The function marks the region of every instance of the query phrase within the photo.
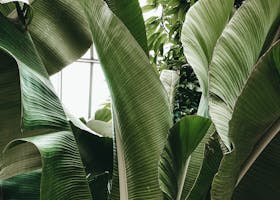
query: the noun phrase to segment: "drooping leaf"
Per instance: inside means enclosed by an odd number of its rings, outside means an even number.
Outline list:
[[[0,61],[1,59],[0,68],[0,110],[1,108],[0,117],[0,130],[1,134],[0,145],[0,151],[2,151],[7,143],[16,138],[21,136],[20,124],[21,118],[21,106],[20,85],[19,74],[16,61],[12,57],[0,50]]]
[[[84,169],[74,137],[72,133],[67,131],[63,132],[59,132],[21,139],[16,140],[8,145],[4,152],[3,158],[4,156],[3,164],[1,167],[4,172],[9,171],[4,168],[9,167],[5,161],[11,159],[9,158],[5,159],[5,153],[11,151],[16,154],[30,150],[34,154],[40,157],[42,161],[42,170],[40,192],[40,199],[44,200],[55,199],[61,200],[68,199],[81,199],[90,200],[91,196],[89,187]],[[30,161],[30,156],[28,162],[18,162],[18,160],[14,160],[14,163],[10,163],[15,169],[24,167],[24,168],[33,167],[33,163]],[[3,173],[3,177],[7,176]],[[1,174],[0,178],[2,178]]]
[[[27,200],[25,199],[32,200],[39,200],[40,198],[40,186],[41,174],[41,170],[37,170],[26,174],[22,174],[11,178],[6,180],[0,180],[0,191],[1,191],[0,195],[0,199],[5,200]]]
[[[82,9],[78,1],[74,0],[58,0],[52,1],[36,0],[32,3],[33,13],[33,19],[28,29],[40,56],[49,74],[57,72],[67,65],[81,57],[86,51],[92,43],[87,21],[81,9]]]
[[[52,1],[38,0],[30,1],[33,15],[32,20],[27,29],[28,29],[40,56],[49,74],[54,74],[83,55],[92,43],[87,21],[81,9],[79,2],[72,0],[56,0]],[[7,10],[4,14],[8,15]],[[4,7],[6,7],[5,3]]]
[[[188,179],[188,168],[191,161],[191,155],[197,147],[207,132],[211,124],[211,120],[202,117],[196,116],[188,116],[183,118],[178,122],[170,130],[170,134],[166,145],[161,156],[159,167],[159,176],[160,186],[162,190],[165,194],[167,199],[185,199],[186,197],[182,196],[185,183],[186,179]]]
[[[10,76],[5,77],[3,83],[15,83],[10,87],[5,88],[6,84],[2,86],[1,91],[5,92],[9,95],[1,97],[1,106],[3,106],[4,113],[1,112],[1,118],[9,117],[5,122],[3,129],[4,134],[8,130],[9,134],[8,138],[2,136],[1,131],[1,141],[4,141],[8,145],[5,149],[3,157],[1,161],[1,179],[11,177],[18,174],[32,171],[42,167],[41,188],[41,199],[80,199],[91,199],[90,191],[88,185],[85,172],[80,157],[76,142],[72,133],[68,131],[70,127],[60,103],[48,78],[47,72],[40,59],[29,34],[18,30],[15,25],[10,22],[1,15],[0,18],[0,49],[6,53],[0,53],[4,58],[8,57],[1,67],[5,73]],[[30,135],[37,135],[37,136],[20,139],[16,138],[29,136]],[[14,101],[9,101],[6,97],[15,97]],[[69,185],[76,189],[74,194]],[[10,107],[16,105],[15,109]],[[17,139],[9,143],[12,139]],[[15,78],[10,81],[9,78]],[[7,112],[7,116],[3,115]]]
[[[87,0],[82,3],[89,20],[94,42],[111,91],[112,101],[115,108],[120,130],[119,141],[117,138],[117,146],[118,152],[124,159],[118,162],[119,166],[122,164],[126,170],[119,174],[120,184],[120,188],[125,188],[125,193],[120,192],[120,199],[135,199],[139,198],[152,199],[161,199],[162,195],[159,189],[157,173],[157,165],[159,160],[159,156],[164,144],[171,122],[171,115],[168,106],[168,101],[166,95],[158,77],[152,68],[146,55],[142,49],[121,21],[115,17],[105,3],[101,0],[89,1]]]
[[[212,1],[206,0],[201,0],[194,4],[187,13],[184,24],[182,30],[182,34],[181,39],[184,49],[184,53],[186,57],[188,62],[193,68],[196,74],[202,89],[202,95],[198,111],[198,115],[208,116],[208,73],[209,67],[212,57],[213,51],[216,45],[217,41],[225,27],[229,19],[230,14],[233,6],[233,0],[216,0]]]
[[[21,136],[21,128],[27,136],[37,134],[39,134],[31,130],[38,129],[45,129],[68,130],[70,129],[61,105],[48,78],[47,72],[41,62],[28,34],[20,31],[6,19],[2,16],[0,16],[0,48],[2,49],[1,58],[1,78],[1,94],[1,115],[1,145],[0,149],[2,150],[5,145],[12,140]]]
[[[270,145],[271,140],[277,135],[280,130],[280,103],[280,77],[278,71],[280,67],[280,42],[277,42],[259,61],[254,68],[244,86],[235,104],[233,114],[229,126],[229,135],[232,141],[234,147],[231,153],[225,155],[220,166],[219,171],[215,177],[212,187],[212,199],[230,199],[236,185],[243,177],[254,162],[265,148]],[[277,154],[271,151],[270,153],[275,156],[275,161],[271,163],[262,163],[266,165],[275,165],[269,170],[275,170],[274,173],[277,173],[278,166],[277,165]],[[273,190],[261,188],[263,193],[277,192],[269,195],[275,196],[279,195],[279,190]]]
[[[229,136],[229,121],[232,117],[232,113],[238,97],[243,89],[247,79],[248,79],[259,57],[268,34],[274,23],[278,21],[279,23],[280,11],[280,1],[268,0],[263,1],[261,0],[248,0],[237,10],[226,27],[217,43],[216,47],[214,51],[209,73],[210,79],[210,112],[211,118],[219,134],[229,149],[231,148]]]

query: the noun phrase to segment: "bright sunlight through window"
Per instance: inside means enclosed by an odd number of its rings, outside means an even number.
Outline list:
[[[85,119],[89,119],[93,117],[95,112],[102,107],[102,104],[106,102],[110,97],[110,95],[107,84],[95,50],[92,46],[80,59],[65,68],[60,72],[56,73],[55,75],[51,76],[51,80],[59,97],[66,108],[75,116],[79,118],[84,117]]]

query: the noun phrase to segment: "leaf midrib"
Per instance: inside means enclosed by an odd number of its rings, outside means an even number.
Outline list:
[[[269,126],[263,137],[262,136],[253,149],[252,152],[244,163],[239,174],[238,180],[237,181],[235,187],[237,187],[240,182],[250,168],[256,160],[264,150],[274,138],[280,131],[280,117],[272,123],[271,126]]]

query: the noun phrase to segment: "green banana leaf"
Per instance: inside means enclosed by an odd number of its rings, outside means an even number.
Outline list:
[[[44,132],[44,129],[69,130],[69,126],[60,103],[54,92],[44,67],[39,59],[28,34],[23,33],[1,15],[0,17],[0,22],[1,26],[0,33],[0,38],[1,58],[3,58],[3,62],[1,62],[1,94],[1,112],[0,116],[1,120],[1,144],[0,149],[2,150],[7,143],[16,138],[22,136],[21,129],[24,131],[25,136],[37,134],[32,130],[36,128]],[[15,59],[11,57],[16,57],[16,61]]]
[[[32,0],[30,3],[33,16],[31,21],[27,28],[28,29],[40,56],[49,74],[53,74],[59,71],[64,67],[81,57],[85,53],[92,43],[91,36],[87,21],[80,5],[78,1],[72,0],[56,0],[52,1],[36,0]],[[145,28],[141,11],[137,0],[129,1],[118,1],[108,0],[110,7],[118,17],[122,20],[145,51],[147,53],[147,42]],[[0,12],[6,16],[11,15],[17,17],[14,11],[14,6],[7,4],[1,4],[7,1],[0,1]]]
[[[248,0],[235,12],[228,24],[222,26],[207,26],[207,24],[217,22],[216,18],[228,19],[229,9],[226,13],[220,12],[228,2],[227,0],[215,5],[216,1],[202,0],[191,8],[190,12],[186,17],[186,21],[184,25],[184,30],[186,34],[182,36],[182,41],[186,43],[184,49],[191,65],[201,71],[197,75],[205,78],[201,78],[206,82],[209,81],[210,105],[210,115],[220,136],[227,148],[232,152],[227,152],[212,185],[212,199],[230,199],[234,189],[238,184],[257,158],[273,138],[268,139],[264,136],[271,135],[261,131],[260,127],[257,120],[258,117],[260,123],[264,122],[265,118],[268,126],[274,123],[278,124],[279,113],[277,105],[270,114],[268,118],[260,113],[254,113],[250,112],[259,108],[256,104],[256,98],[260,98],[264,94],[259,93],[255,93],[250,102],[252,110],[245,109],[248,104],[242,104],[240,99],[246,100],[242,96],[247,88],[250,79],[256,82],[257,78],[253,78],[257,67],[255,64],[262,55],[269,47],[271,43],[279,38],[279,28],[280,2],[271,0],[261,1]],[[277,104],[269,101],[280,102],[276,94],[278,81],[273,81],[267,76],[267,81],[262,80],[263,86],[266,81],[269,85],[264,87],[272,88],[268,96],[273,96],[274,99],[265,99],[263,103],[267,105],[275,105]],[[277,65],[279,58],[273,55],[268,62],[272,69]],[[221,36],[211,36],[213,43],[206,42],[213,28],[217,30]],[[239,118],[235,117],[237,110],[237,106],[243,107],[239,112],[247,116],[247,120],[239,114]],[[256,123],[246,130],[247,124],[251,120]],[[207,15],[191,15],[191,13],[205,12]],[[259,134],[252,135],[252,129],[260,131]],[[202,65],[201,60],[208,61],[207,65]],[[255,87],[256,91],[260,91],[260,84]],[[279,54],[278,50],[274,50],[274,55]],[[233,120],[237,121],[233,130]],[[255,168],[261,170],[260,166],[256,165]],[[262,192],[266,193],[270,190],[261,190]],[[261,134],[264,138],[259,141]],[[241,188],[245,191],[244,183]],[[207,67],[209,67],[209,79],[208,74]],[[279,131],[275,130],[274,136]],[[185,37],[188,33],[190,38]],[[205,52],[211,52],[211,54],[203,53]],[[252,115],[250,120],[248,114]],[[275,73],[278,69],[274,69]],[[260,143],[262,147],[257,145]],[[247,113],[242,111],[247,110]],[[277,193],[271,195],[275,196]]]
[[[219,143],[217,139],[210,139],[210,137],[215,131],[214,127],[209,119],[198,116],[188,116],[183,118],[171,128],[167,143],[163,151],[159,165],[159,178],[161,189],[165,194],[165,199],[203,199],[203,195],[207,195],[209,189],[214,175],[218,168],[219,162],[222,156]],[[199,174],[203,174],[204,176],[198,178]]]
[[[210,192],[211,184],[213,180],[214,175],[217,173],[223,154],[223,152],[220,145],[221,145],[220,138],[216,132],[209,137],[207,137],[207,142],[204,142],[205,138],[202,141],[192,155],[192,160],[196,157],[200,158],[201,159],[196,162],[200,164],[198,168],[194,168],[196,173],[195,172],[194,177],[196,177],[187,194],[188,194],[186,199],[190,200],[197,199],[209,199],[208,197]],[[200,149],[202,145],[202,143],[204,148],[203,155],[200,157],[196,156],[197,153],[199,156]],[[190,180],[192,175],[193,176],[191,172],[191,162],[188,171],[189,169],[189,173],[190,179],[189,177]],[[191,181],[188,182],[192,183]]]
[[[112,11],[123,23],[128,29],[138,43],[146,53],[148,56],[147,38],[146,34],[144,21],[141,8],[140,8],[138,0],[105,0],[109,7]]]
[[[212,199],[230,199],[235,187],[240,181],[261,153],[267,147],[268,149],[270,145],[276,146],[280,143],[275,143],[270,144],[272,139],[277,136],[280,130],[280,103],[280,78],[279,74],[280,64],[280,42],[278,41],[260,60],[256,65],[250,75],[236,102],[231,120],[229,126],[230,134],[234,147],[233,151],[229,154],[225,155],[221,163],[219,171],[215,177],[212,187]],[[280,166],[277,160],[278,154],[272,150],[278,150],[271,146],[269,153],[266,153],[268,159],[272,160],[272,162],[263,162],[258,164],[261,166],[272,165],[267,173],[272,180],[266,184],[272,187],[260,188],[261,192],[270,196],[274,199],[279,196],[279,189],[275,190],[272,189],[275,178],[273,174],[276,174]],[[274,155],[274,159],[273,161],[270,155]],[[259,159],[265,160],[267,158],[264,157]],[[257,164],[256,168],[260,168]],[[259,177],[257,180],[260,181]]]
[[[198,115],[209,117],[208,108],[208,98],[209,88],[208,84],[209,78],[208,76],[209,66],[212,59],[212,54],[217,42],[229,19],[233,6],[234,0],[211,0],[200,0],[191,7],[187,13],[182,29],[181,41],[184,48],[184,53],[188,62],[193,68],[202,89],[202,95],[199,106],[198,111]]]
[[[5,168],[10,166],[5,161],[10,161],[10,158],[5,159],[5,152],[13,151],[14,154],[27,151],[31,148],[33,150],[32,154],[37,154],[42,160],[42,170],[40,192],[40,199],[86,199],[91,199],[91,196],[89,187],[84,169],[74,137],[72,133],[67,131],[59,132],[15,140],[7,146],[4,152],[4,160],[2,169],[5,173]],[[34,170],[29,158],[28,162],[21,163],[14,159],[13,168],[17,169],[22,167],[23,164],[26,169],[29,168]],[[5,179],[6,174],[4,174]],[[20,145],[25,144],[27,145]]]
[[[0,12],[5,16],[9,16],[7,15],[11,14],[12,11],[15,11],[16,7],[15,8],[15,4],[10,3],[6,4],[1,4],[4,3],[0,1]]]
[[[91,199],[91,196],[85,172],[73,134],[69,132],[70,126],[67,120],[61,105],[48,78],[48,75],[35,49],[29,34],[18,30],[16,26],[0,15],[0,40],[1,56],[5,58],[1,69],[4,73],[0,75],[7,76],[3,78],[3,83],[0,90],[6,93],[1,97],[1,113],[0,117],[3,124],[1,127],[1,142],[8,144],[4,150],[1,160],[1,179],[5,179],[21,173],[29,172],[42,167],[41,188],[41,199],[76,199],[81,197],[83,199]],[[6,87],[10,82],[12,86]],[[15,97],[12,102],[10,97]],[[31,135],[36,135],[38,136],[27,137]],[[20,137],[25,137],[27,138],[16,139]],[[15,105],[15,108],[11,107]]]
[[[160,153],[164,145],[165,139],[172,122],[166,94],[157,75],[151,66],[145,53],[125,26],[111,11],[105,2],[99,0],[95,1],[83,1],[82,4],[89,21],[95,45],[110,88],[113,105],[116,111],[116,116],[120,130],[120,134],[116,136],[118,156],[124,158],[118,160],[120,187],[120,199],[162,199],[162,195],[158,185],[157,169]]]
[[[39,200],[40,198],[40,186],[41,174],[41,170],[37,170],[26,174],[22,174],[11,178],[6,180],[0,180],[0,186],[1,190],[0,199],[5,200],[27,200],[25,199],[32,200]]]
[[[81,9],[82,9],[78,1],[74,0],[55,0],[51,1],[39,0],[34,0],[31,4],[33,11],[33,18],[28,28],[37,50],[49,74],[53,74],[59,71],[64,67],[81,57],[85,53],[92,43],[87,21]]]
[[[253,199],[257,200],[268,199],[275,200],[279,198],[279,191],[280,185],[279,181],[280,175],[277,173],[280,166],[280,161],[278,152],[280,151],[280,131],[278,133],[253,164],[238,185],[235,190],[233,197],[234,200],[242,200]]]
[[[210,77],[210,113],[212,120],[215,125],[218,132],[227,146],[230,147],[230,139],[225,139],[229,137],[229,121],[232,117],[232,115],[236,101],[252,71],[255,64],[259,58],[269,32],[275,22],[279,22],[280,18],[280,2],[272,0],[261,1],[259,0],[256,1],[248,0],[237,10],[226,27],[217,43],[213,56],[209,71]]]

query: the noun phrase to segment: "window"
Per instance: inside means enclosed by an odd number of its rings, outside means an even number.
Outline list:
[[[59,97],[66,108],[75,116],[79,118],[84,117],[85,119],[89,119],[93,117],[95,112],[102,107],[102,104],[106,102],[110,98],[110,94],[108,88],[105,77],[101,68],[95,49],[92,46],[80,59],[65,68],[60,72],[56,73],[55,75],[51,76],[51,80]]]

